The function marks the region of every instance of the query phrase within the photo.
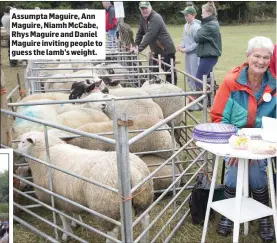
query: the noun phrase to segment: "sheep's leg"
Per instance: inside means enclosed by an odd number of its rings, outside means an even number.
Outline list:
[[[143,231],[149,226],[149,222],[150,218],[149,214],[147,214],[142,218],[141,223],[142,227],[142,231]],[[140,241],[142,243],[148,243],[149,241],[149,231],[143,236],[142,237]]]
[[[70,220],[62,215],[60,215],[61,221],[62,219],[63,229],[71,233],[73,233],[71,228],[70,221]],[[63,233],[62,238],[63,241],[67,241],[68,239],[68,235],[67,233]]]
[[[108,231],[107,234],[112,237],[116,239],[118,239],[119,229],[119,228],[117,225],[112,231]],[[111,243],[115,241],[109,240],[111,239],[106,239],[106,243]]]
[[[74,214],[73,212],[73,218],[74,218],[82,222],[83,222],[81,216],[77,214]],[[71,223],[71,227],[75,228],[79,225],[74,221],[72,221]]]

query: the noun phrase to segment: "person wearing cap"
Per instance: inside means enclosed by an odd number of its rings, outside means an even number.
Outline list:
[[[211,110],[211,121],[217,123],[222,123],[231,124],[239,128],[262,128],[262,116],[276,118],[276,77],[271,73],[269,65],[273,53],[274,47],[271,39],[263,36],[258,36],[248,40],[248,47],[246,53],[247,62],[229,71],[222,82],[215,96],[214,103]],[[266,168],[267,164],[267,160],[253,160],[249,165],[249,183],[253,199],[265,205],[269,206],[269,201],[268,184]],[[224,193],[225,198],[233,198],[236,196],[237,176],[237,158],[224,158],[226,166]],[[270,217],[265,217],[258,220],[260,225],[259,231],[259,235],[263,242],[272,242],[275,237]],[[217,229],[217,233],[223,236],[230,235],[232,228],[232,221],[224,216],[221,216]]]
[[[6,6],[4,9],[4,14],[1,20],[3,27],[7,30],[8,46],[8,52],[10,67],[15,67],[18,63],[18,61],[16,60],[11,60],[10,57],[10,44],[11,46],[10,37],[10,10],[13,8],[10,6]]]
[[[157,59],[159,54],[161,55],[162,61],[170,65],[171,63],[171,59],[173,59],[174,69],[175,67],[175,56],[176,50],[172,39],[167,29],[163,19],[160,14],[153,10],[150,2],[140,2],[139,7],[142,17],[139,25],[135,40],[135,44],[137,47],[139,52],[141,52],[148,46],[150,46],[150,49],[153,54],[153,57]],[[173,83],[171,79],[171,73],[166,76],[166,81]],[[177,75],[175,70],[174,73],[174,84],[177,85]],[[162,65],[163,70],[166,72],[170,70],[170,67]],[[156,68],[151,71],[158,72]],[[154,66],[158,63],[154,61]]]
[[[185,64],[186,72],[191,75],[195,77],[198,67],[199,62],[199,58],[196,53],[196,48],[198,44],[194,41],[194,37],[201,26],[201,21],[195,19],[197,13],[194,7],[192,6],[188,6],[182,11],[180,12],[184,14],[185,19],[187,23],[184,26],[182,42],[177,48],[178,51],[185,54]],[[194,80],[190,78],[188,78],[188,85],[191,91],[196,91],[196,85]]]
[[[209,79],[210,74],[213,70],[214,67],[218,61],[219,56],[221,56],[222,52],[222,42],[221,38],[220,27],[217,18],[216,19],[217,14],[215,6],[213,2],[208,3],[203,5],[202,8],[202,15],[201,28],[199,29],[194,37],[195,42],[199,44],[196,49],[197,56],[200,57],[200,61],[196,75],[196,79],[197,78],[201,80],[203,79],[203,75],[207,75]],[[203,90],[203,85],[197,82],[196,83],[196,88],[199,90]]]

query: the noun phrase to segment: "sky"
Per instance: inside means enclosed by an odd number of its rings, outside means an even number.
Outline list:
[[[0,172],[5,172],[3,171],[8,170],[8,154],[0,154]]]

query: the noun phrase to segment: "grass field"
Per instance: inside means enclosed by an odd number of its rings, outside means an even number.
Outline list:
[[[223,50],[222,57],[220,57],[219,61],[214,70],[216,82],[220,84],[227,71],[241,64],[246,61],[245,51],[247,47],[247,43],[250,38],[255,36],[262,35],[271,38],[275,44],[276,42],[276,23],[266,23],[268,24],[250,25],[227,26],[221,27],[222,36]],[[202,231],[202,226],[195,225],[191,224],[191,220],[189,216],[171,242],[176,243],[185,243],[200,242]],[[7,48],[1,48],[2,64],[2,69],[4,70],[6,81],[6,86],[9,92],[17,83],[17,72],[19,74],[21,82],[23,83],[24,71],[22,67],[10,68],[9,65],[7,55]],[[46,242],[46,240],[41,238],[25,229],[23,226],[15,225],[14,230],[14,242],[29,242],[38,243]],[[215,231],[218,218],[218,214],[215,220],[210,221],[206,242],[214,243],[227,242],[232,242],[232,237],[223,238],[217,235]],[[258,228],[257,222],[251,222],[250,225],[249,236],[243,237],[241,233],[240,242],[250,243],[254,242],[258,243],[261,242],[257,234]],[[170,26],[169,31],[173,39],[176,46],[181,42],[183,26]],[[82,228],[77,231],[88,240],[92,242],[101,242],[101,239],[96,238],[96,237],[82,232]],[[177,61],[182,62],[176,66],[184,71],[184,55],[177,52]],[[166,221],[166,214],[165,218],[159,221],[157,225],[155,225],[155,230],[158,231]],[[183,87],[183,77],[179,76],[178,86]],[[165,206],[161,205],[155,211],[152,216],[159,213],[158,212]],[[28,217],[32,221],[32,225],[38,226],[37,220]],[[48,227],[44,228],[50,235],[54,232]],[[162,242],[166,238],[162,238],[156,242]],[[44,214],[45,218],[52,215]],[[185,199],[185,194],[181,196]],[[185,208],[183,212],[185,213]]]

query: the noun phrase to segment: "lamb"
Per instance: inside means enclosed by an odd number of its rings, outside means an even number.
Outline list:
[[[68,94],[57,92],[50,92],[48,93],[42,93],[32,94],[25,97],[20,101],[23,102],[39,100],[43,99],[58,100],[68,100]]]
[[[95,109],[81,108],[82,109],[68,111],[61,114],[56,117],[58,123],[71,128],[76,128],[89,122],[103,122],[110,121],[110,120],[107,115],[106,115],[101,111]]]
[[[161,108],[154,102],[150,99],[141,100],[137,99],[135,100],[126,100],[116,101],[115,104],[115,112],[116,114],[125,113],[129,116],[132,117],[139,114],[148,114],[154,116],[158,118],[163,119],[163,114]],[[85,100],[96,100],[109,99],[116,98],[116,96],[105,94],[101,92],[93,92],[81,100],[87,101]],[[109,101],[102,101],[101,100],[102,104],[106,104],[106,113],[110,119],[112,119],[114,114],[114,107],[113,107],[111,102]],[[98,106],[99,106],[99,102],[87,102],[87,106],[93,108],[97,105]],[[73,94],[77,92],[76,89],[72,91],[70,95],[70,99],[73,98]]]
[[[89,84],[101,81],[97,75],[92,74],[92,72],[88,70],[81,70],[73,73],[71,73],[53,75],[50,79],[46,80],[49,83],[45,83],[44,87],[46,91],[49,90],[55,90],[62,89],[66,91],[60,91],[63,92],[67,92],[71,90],[73,80],[74,81],[76,81],[76,79],[81,79],[75,77],[83,76],[87,76],[85,79],[85,81],[79,81],[82,82]],[[64,81],[67,81],[62,83],[52,81],[56,81],[55,77],[59,77],[59,76],[63,76],[65,78]]]
[[[43,105],[43,109],[41,105],[36,105],[38,106],[25,106],[19,107],[16,112],[22,115],[28,116],[32,118],[36,118],[57,123],[57,119],[56,118],[58,114],[56,110],[57,109],[56,105],[49,105],[47,106]],[[17,117],[13,123],[12,128],[11,134],[13,139],[17,138],[24,133],[28,132],[29,131],[43,131],[44,127],[44,125],[37,123],[33,122],[20,118]],[[50,101],[44,99],[39,101]]]
[[[170,133],[166,130],[161,131],[155,131],[145,137],[134,143],[130,145],[130,152],[134,153],[139,152],[172,149],[172,139]],[[71,139],[67,140],[67,143],[78,146],[82,148],[89,149],[97,149],[105,151],[115,151],[115,146],[104,142],[86,137],[78,137]],[[146,129],[153,126],[161,120],[155,116],[148,115],[144,114],[141,114],[133,117],[133,125],[128,128],[128,130],[139,130]],[[92,123],[88,123],[77,128],[78,130],[90,133],[94,133],[113,132],[113,121],[107,121],[109,122]],[[159,157],[167,159],[172,155],[172,151],[162,152],[154,153]],[[128,137],[130,138],[134,137],[137,133],[129,133]],[[113,135],[105,135],[105,137],[113,138]],[[165,125],[160,128],[166,127]]]
[[[49,148],[51,160],[51,164],[63,168],[63,169],[114,188],[118,188],[117,161],[115,152],[94,151],[82,149],[76,146],[66,144],[61,140],[54,136],[49,136]],[[113,192],[86,182],[54,169],[52,173],[53,183],[53,191],[58,194],[70,199],[100,213],[108,216],[116,220],[120,220],[120,205],[113,203],[120,200],[120,196]],[[37,132],[30,132],[21,136],[19,146],[19,151],[45,161],[45,141],[43,133]],[[133,195],[132,204],[136,213],[140,213],[146,209],[153,201],[153,181],[149,180],[140,187]],[[130,169],[131,175],[130,182],[132,187],[138,184],[150,173],[146,164],[137,156],[130,154]],[[48,172],[48,167],[29,159],[27,159],[32,172],[34,183],[42,187],[49,189]],[[80,214],[83,210],[59,199],[55,199],[55,203],[56,207],[63,211]],[[49,204],[51,203],[50,196],[44,192],[35,188],[36,196],[42,201]],[[98,221],[102,223],[102,227],[108,231],[112,230],[114,225],[99,218]],[[72,232],[67,218],[61,216],[64,229]],[[147,227],[147,222],[149,215],[145,216],[143,228]],[[63,240],[67,240],[67,234],[63,233]],[[113,233],[117,232],[114,228]],[[145,238],[143,242],[148,241]]]

